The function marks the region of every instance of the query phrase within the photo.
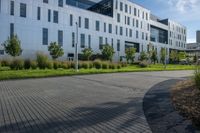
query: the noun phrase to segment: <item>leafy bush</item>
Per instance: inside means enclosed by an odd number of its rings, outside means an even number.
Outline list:
[[[53,69],[53,65],[54,66],[52,61],[48,61],[46,65],[46,68],[51,69]]]
[[[1,66],[3,67],[10,66],[11,62],[9,59],[4,59],[2,60],[1,61]]]
[[[116,69],[117,67],[117,65],[113,63],[110,63],[109,65],[109,69]]]
[[[39,68],[41,69],[45,69],[47,67],[48,61],[48,56],[42,53],[37,53],[37,63]]]
[[[56,69],[60,68],[61,64],[59,61],[54,61],[53,64],[53,68]]]
[[[89,68],[89,66],[87,62],[82,62],[82,68],[87,69]]]
[[[121,64],[117,64],[117,69],[121,69],[122,67],[122,65]]]
[[[102,67],[102,64],[100,60],[95,60],[93,63],[94,68],[99,69],[103,68]]]
[[[136,61],[131,64],[135,65],[139,65],[141,61]]]
[[[26,59],[24,62],[24,69],[30,69],[31,67],[31,60],[30,59]]]
[[[140,62],[139,66],[142,68],[144,68],[148,67],[148,62],[147,61],[144,61]]]
[[[71,62],[70,65],[71,69],[75,69],[75,62]]]
[[[37,62],[35,61],[31,61],[30,63],[31,69],[35,69],[33,70],[37,69]]]
[[[24,67],[24,61],[21,59],[14,59],[10,65],[10,68],[13,70],[22,70]]]
[[[121,65],[123,67],[127,67],[129,65],[125,62],[122,62]]]
[[[102,65],[102,69],[108,69],[109,67],[109,63],[107,62],[103,62]]]
[[[72,66],[69,65],[72,65],[68,62],[62,62],[61,64],[63,69],[68,69]]]
[[[88,62],[88,66],[91,70],[93,67],[93,63],[92,62]]]

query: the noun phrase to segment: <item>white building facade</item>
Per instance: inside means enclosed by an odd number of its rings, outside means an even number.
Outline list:
[[[127,0],[0,0],[0,43],[3,43],[9,37],[15,34],[19,37],[23,50],[22,57],[29,58],[35,58],[36,52],[41,51],[48,54],[48,45],[52,42],[56,42],[62,46],[65,53],[62,59],[73,59],[75,50],[75,45],[78,39],[78,49],[80,54],[84,48],[89,47],[96,53],[100,53],[103,45],[108,44],[114,48],[115,52],[114,60],[118,61],[125,56],[125,49],[128,47],[135,47],[137,52],[137,58],[140,52],[149,50],[149,44],[153,45],[153,47],[157,52],[159,57],[160,49],[162,48],[166,48],[168,54],[171,49],[184,50],[186,42],[186,27],[167,19],[163,20],[157,18],[151,14],[150,10]],[[2,46],[0,46],[0,58],[8,57],[7,56]],[[78,26],[78,32],[76,31]]]

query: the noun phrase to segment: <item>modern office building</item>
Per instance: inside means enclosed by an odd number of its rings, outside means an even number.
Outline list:
[[[62,58],[65,59],[74,59],[75,45],[78,40],[78,47],[79,53],[86,47],[92,48],[95,53],[99,53],[103,45],[109,44],[115,49],[115,55],[114,59],[116,61],[125,56],[125,49],[129,47],[135,47],[137,52],[137,58],[141,51],[147,51],[151,48],[155,49],[159,55],[161,48],[166,48],[168,56],[171,49],[184,50],[186,47],[186,27],[169,19],[161,19],[151,14],[151,11],[143,7],[128,0],[0,0],[0,43],[2,43],[10,36],[17,34],[21,41],[23,51],[22,56],[34,58],[37,51],[41,51],[48,53],[47,48],[50,42],[56,42],[63,47],[65,54]],[[0,57],[6,57],[3,47],[0,46]]]

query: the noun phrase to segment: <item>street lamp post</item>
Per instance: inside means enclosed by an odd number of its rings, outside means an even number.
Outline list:
[[[167,51],[166,53],[167,47],[166,48],[167,42],[165,42],[165,64],[164,68],[166,69],[167,65]]]
[[[75,69],[77,73],[79,71],[78,64],[78,22],[76,22],[76,39],[75,52]]]

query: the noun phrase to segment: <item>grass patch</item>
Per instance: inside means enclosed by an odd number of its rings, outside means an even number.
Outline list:
[[[15,79],[34,78],[48,77],[61,76],[81,75],[86,74],[95,74],[108,73],[127,72],[139,72],[158,71],[162,71],[167,70],[165,71],[180,70],[194,70],[194,66],[192,65],[167,65],[167,69],[164,69],[163,65],[161,64],[158,64],[154,65],[150,65],[150,66],[146,68],[142,68],[137,65],[132,65],[118,69],[80,69],[79,72],[76,72],[72,69],[61,69],[53,70],[55,69],[50,69],[38,70],[40,69],[32,70],[10,70],[9,68],[5,67],[1,67],[0,70],[0,80]]]

